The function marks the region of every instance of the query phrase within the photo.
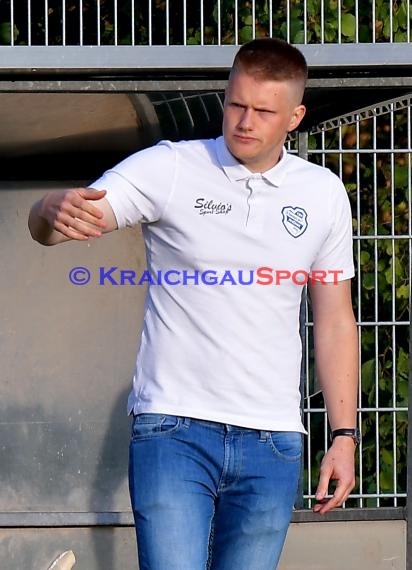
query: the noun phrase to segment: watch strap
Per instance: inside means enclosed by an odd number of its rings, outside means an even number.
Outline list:
[[[344,436],[351,437],[357,446],[360,442],[360,430],[357,428],[338,428],[340,429],[336,429],[331,432],[331,441],[333,442],[334,439],[339,436]]]

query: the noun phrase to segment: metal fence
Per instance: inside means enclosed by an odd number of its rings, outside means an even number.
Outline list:
[[[3,0],[0,4],[0,45],[82,45],[211,45],[240,44],[255,37],[276,35],[296,44],[404,42],[411,42],[411,3],[406,0],[373,0],[369,2],[358,0],[284,0],[277,2],[269,0],[131,0]]]
[[[359,422],[363,432],[363,439],[358,451],[358,484],[347,505],[361,507],[397,507],[406,505],[407,475],[407,452],[409,348],[409,316],[411,249],[411,182],[412,178],[411,143],[411,96],[406,96],[354,112],[319,125],[307,134],[307,159],[328,167],[337,173],[346,185],[353,208],[354,246],[356,269],[353,292],[355,309],[359,330],[360,363]],[[317,481],[316,456],[328,447],[327,418],[320,395],[316,388],[316,379],[312,364],[312,331],[309,305],[306,310],[307,331],[306,358],[305,414],[309,433],[307,456],[307,477],[305,483],[305,496],[311,505]]]

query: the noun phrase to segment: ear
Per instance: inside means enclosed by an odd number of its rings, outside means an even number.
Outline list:
[[[303,105],[299,105],[293,109],[290,122],[289,125],[288,132],[290,132],[297,128],[305,115],[306,111],[306,107]]]

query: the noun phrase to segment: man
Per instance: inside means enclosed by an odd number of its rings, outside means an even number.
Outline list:
[[[277,565],[291,517],[299,476],[303,427],[301,423],[299,385],[301,350],[299,334],[299,309],[302,287],[308,280],[313,311],[316,362],[334,438],[321,466],[314,511],[323,514],[345,502],[354,485],[354,454],[356,433],[357,367],[357,336],[351,301],[350,280],[353,275],[351,215],[347,194],[340,180],[329,171],[288,154],[283,146],[288,133],[299,125],[306,111],[301,102],[307,76],[306,60],[296,48],[278,39],[258,39],[240,47],[231,70],[224,105],[223,137],[212,140],[160,144],[135,154],[105,174],[89,188],[50,193],[33,206],[28,222],[33,238],[48,246],[70,239],[85,240],[122,227],[142,223],[149,270],[154,279],[148,291],[142,337],[127,411],[134,415],[130,451],[129,482],[136,527],[140,570],[273,570]],[[338,481],[333,496],[326,497],[331,479]]]

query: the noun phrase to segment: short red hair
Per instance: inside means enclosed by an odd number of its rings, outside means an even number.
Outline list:
[[[234,72],[241,72],[253,75],[262,80],[289,81],[296,82],[300,89],[302,98],[306,84],[308,73],[307,63],[302,53],[296,48],[287,42],[277,38],[259,38],[251,41],[241,46],[236,55],[233,64],[231,74]]]

